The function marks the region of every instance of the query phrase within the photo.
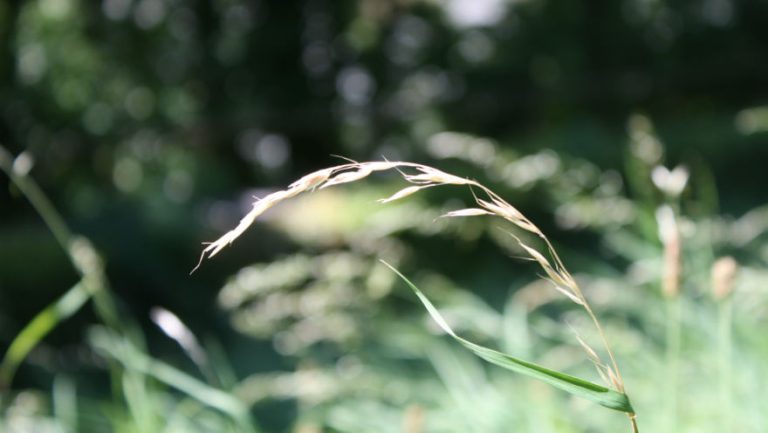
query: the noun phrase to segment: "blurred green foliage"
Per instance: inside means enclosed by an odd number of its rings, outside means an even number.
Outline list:
[[[584,375],[592,374],[562,322],[578,327],[584,320],[534,279],[502,228],[475,221],[442,221],[435,217],[472,199],[440,190],[383,208],[373,202],[399,188],[391,178],[377,178],[367,185],[320,192],[276,209],[233,246],[189,277],[204,242],[234,226],[253,200],[315,168],[339,162],[332,154],[358,159],[412,159],[481,180],[521,209],[553,238],[570,268],[578,270],[626,365],[629,389],[646,431],[669,429],[657,387],[666,380],[665,326],[669,323],[660,289],[664,251],[656,211],[664,203],[672,208],[682,236],[681,326],[679,431],[725,431],[713,418],[729,419],[734,431],[758,431],[767,423],[761,405],[768,348],[760,331],[767,312],[765,195],[768,128],[768,6],[765,2],[632,0],[573,3],[544,0],[314,0],[300,1],[260,0],[6,0],[0,3],[0,144],[17,156],[14,167],[36,179],[73,231],[90,239],[99,253],[124,326],[112,326],[90,305],[53,329],[22,364],[10,389],[0,389],[0,422],[10,431],[407,431],[582,431],[617,431],[623,420],[481,363],[437,336],[416,301],[375,259],[384,257],[412,275],[461,333],[529,359]],[[76,284],[80,277],[16,186],[0,179],[0,347],[3,351],[34,316]],[[742,267],[733,297],[733,366],[718,366],[726,310],[709,296],[711,265],[720,255],[733,255]],[[190,347],[152,319],[157,305],[178,315],[196,339]],[[691,175],[679,197],[669,195],[671,168],[684,163]],[[731,387],[737,406],[726,417],[723,387]],[[729,386],[702,377],[725,377],[722,370],[734,370]]]

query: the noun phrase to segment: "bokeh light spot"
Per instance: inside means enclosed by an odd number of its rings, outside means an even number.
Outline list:
[[[127,157],[119,160],[115,165],[113,171],[113,182],[117,189],[123,192],[128,193],[135,191],[140,187],[143,179],[143,169],[137,160]]]

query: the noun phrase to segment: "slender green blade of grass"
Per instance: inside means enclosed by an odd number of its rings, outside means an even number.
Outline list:
[[[124,370],[122,376],[122,387],[123,395],[127,405],[128,410],[139,431],[148,432],[160,430],[159,421],[162,416],[159,412],[152,395],[147,386],[146,380],[146,376],[136,371],[130,370]]]
[[[0,385],[9,385],[17,368],[35,346],[53,329],[61,322],[72,316],[87,302],[91,295],[84,280],[81,280],[57,300],[38,313],[22,330],[11,343],[0,366]]]
[[[0,144],[0,171],[4,171],[12,182],[29,202],[40,217],[68,258],[76,271],[80,274],[81,280],[78,284],[82,286],[79,291],[89,289],[92,293],[96,310],[108,324],[116,329],[120,329],[121,321],[119,316],[115,311],[114,302],[109,294],[105,279],[102,274],[103,269],[91,260],[84,266],[73,251],[75,246],[88,254],[98,258],[98,254],[88,240],[80,236],[76,236],[71,232],[64,219],[37,183],[26,173],[22,173],[14,169],[14,158],[9,151]],[[44,309],[36,318],[46,314]],[[64,300],[66,293],[60,300]],[[26,328],[30,328],[31,323]],[[4,378],[0,377],[0,382]]]
[[[635,413],[627,395],[583,379],[576,377],[526,361],[518,359],[510,355],[471,342],[457,335],[450,327],[434,305],[429,300],[415,285],[396,269],[382,260],[382,263],[388,267],[400,277],[414,292],[427,310],[434,321],[450,336],[484,360],[504,368],[542,381],[576,396],[590,400],[610,409],[628,413]]]
[[[116,360],[124,365],[128,369],[144,374],[184,393],[205,405],[229,415],[237,422],[244,431],[253,432],[257,431],[250,417],[247,406],[241,401],[227,392],[209,385],[169,365],[147,355],[135,347],[128,341],[103,329],[98,329],[91,333],[91,343],[102,355]]]
[[[69,433],[78,432],[78,400],[77,391],[75,383],[71,378],[64,376],[56,376],[53,381],[52,392],[53,413],[55,419],[60,420],[64,433]]]

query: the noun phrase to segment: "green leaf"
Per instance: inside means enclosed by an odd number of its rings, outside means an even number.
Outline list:
[[[83,279],[57,300],[48,306],[39,313],[23,328],[10,345],[0,366],[0,383],[9,386],[16,370],[32,349],[53,329],[61,322],[73,315],[84,305],[91,295]]]
[[[476,344],[457,335],[447,323],[443,317],[427,297],[409,280],[396,269],[382,260],[382,263],[388,267],[400,277],[415,293],[436,323],[450,336],[484,360],[504,368],[542,381],[576,396],[590,400],[610,409],[630,413],[635,413],[627,395],[583,379],[541,366],[537,364],[519,359],[507,354]]]

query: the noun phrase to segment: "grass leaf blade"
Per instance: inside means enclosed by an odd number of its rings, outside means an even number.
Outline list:
[[[228,415],[246,432],[259,432],[258,428],[250,416],[248,408],[244,403],[226,391],[210,385],[168,364],[154,358],[145,353],[126,340],[104,328],[94,328],[89,337],[92,346],[98,353],[106,358],[114,360],[122,364],[125,368],[151,377],[158,381],[178,390],[201,403]]]
[[[83,279],[57,300],[38,313],[19,333],[11,343],[0,365],[0,385],[9,386],[16,370],[32,349],[53,329],[61,322],[73,315],[84,305],[91,295]]]
[[[427,310],[434,321],[450,336],[484,360],[504,368],[542,381],[576,396],[590,400],[610,409],[628,413],[635,413],[626,394],[605,387],[583,379],[541,366],[537,364],[519,359],[512,356],[477,344],[460,337],[453,331],[437,309],[421,291],[399,271],[387,263],[383,261],[381,262],[388,267],[400,277],[414,292]]]

